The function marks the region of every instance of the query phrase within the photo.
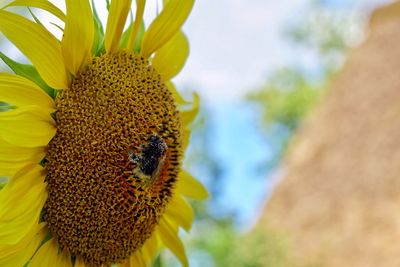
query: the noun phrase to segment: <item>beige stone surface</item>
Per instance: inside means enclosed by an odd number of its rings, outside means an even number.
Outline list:
[[[334,79],[331,87],[300,129],[292,144],[285,162],[286,175],[278,185],[270,200],[266,205],[259,226],[267,228],[271,227],[285,230],[292,241],[293,248],[291,252],[297,262],[307,262],[320,261],[329,267],[400,267],[400,2],[375,10],[370,23],[370,31],[366,40],[362,45],[351,52],[348,60],[343,69]]]

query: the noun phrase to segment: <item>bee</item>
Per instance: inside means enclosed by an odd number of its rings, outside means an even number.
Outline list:
[[[162,138],[155,134],[151,134],[148,139],[148,143],[141,145],[139,154],[135,154],[133,151],[129,150],[128,153],[129,157],[128,158],[130,162],[137,164],[137,166],[134,170],[134,174],[140,177],[146,176],[150,181],[154,181],[160,174],[162,168],[164,164],[168,147],[166,143]]]

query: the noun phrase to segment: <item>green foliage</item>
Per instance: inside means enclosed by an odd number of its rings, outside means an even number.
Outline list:
[[[349,12],[341,11],[333,11],[316,2],[314,2],[304,19],[286,31],[288,40],[292,41],[294,46],[297,46],[314,61],[314,65],[313,75],[310,75],[310,71],[306,72],[301,70],[307,67],[297,68],[290,65],[273,73],[264,85],[257,91],[248,96],[249,100],[261,108],[261,117],[262,125],[267,129],[275,125],[284,125],[291,133],[297,127],[302,118],[306,115],[330,80],[332,76],[341,66],[344,60],[345,54],[348,49],[357,37],[357,24],[354,22],[359,19]]]
[[[320,67],[329,71],[340,67],[344,54],[344,53],[353,42],[357,31],[354,20],[357,20],[352,15],[343,11],[337,12],[332,11],[320,6],[315,5],[308,13],[308,14],[303,22],[292,28],[287,31],[287,35],[288,39],[307,50],[314,53],[321,62]]]
[[[289,263],[288,245],[286,239],[282,234],[272,231],[256,231],[250,235],[239,238],[239,239],[234,248],[231,259],[230,257],[231,264],[226,266],[234,266],[237,262],[236,266],[247,267],[259,267],[263,266],[286,267],[290,266]]]
[[[5,64],[16,74],[26,78],[32,81],[38,85],[40,87],[48,94],[52,97],[55,97],[55,90],[48,86],[43,80],[40,76],[36,69],[31,65],[27,64],[22,64],[15,61],[8,57],[0,51],[0,59],[2,59]]]
[[[95,5],[94,0],[91,0],[93,13],[95,30],[94,33],[94,41],[92,49],[92,53],[97,56],[101,55],[105,51],[104,44],[104,30],[100,19],[97,12]],[[107,9],[109,4],[110,3],[107,3]]]
[[[0,177],[0,190],[4,188],[7,184],[9,179],[6,177]]]
[[[192,244],[196,249],[208,252],[212,259],[215,266],[222,267],[236,266],[237,267],[259,267],[264,266],[285,267],[289,267],[288,244],[284,236],[279,233],[271,231],[255,231],[250,234],[242,234],[237,231],[230,219],[221,219],[216,221],[204,223],[201,227],[208,233],[203,235],[197,235]]]
[[[276,123],[284,125],[290,130],[294,130],[300,120],[312,106],[320,94],[322,85],[318,83],[313,83],[298,71],[294,69],[285,68],[287,69],[282,69],[273,74],[262,89],[249,95],[248,99],[261,107],[262,117],[262,122],[267,128]]]

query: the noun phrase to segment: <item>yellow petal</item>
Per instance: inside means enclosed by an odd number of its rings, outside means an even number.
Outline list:
[[[28,164],[39,163],[42,158],[43,160],[43,157],[44,153],[43,153],[35,159],[33,158],[32,160],[20,162],[12,162],[0,161],[0,176],[5,177],[12,177],[16,173],[22,168]]]
[[[169,0],[165,5],[162,11],[158,17],[152,22],[145,34],[142,45],[141,53],[143,57],[147,58],[154,52],[160,48],[164,45],[177,33],[188,16],[194,4],[194,0]]]
[[[136,256],[134,256],[134,259],[136,259],[136,261],[133,261],[132,264],[133,267],[147,267],[147,265],[143,258],[141,254],[136,254]]]
[[[72,262],[70,257],[67,253],[59,251],[58,245],[55,239],[52,238],[40,247],[30,262],[29,267],[72,267]]]
[[[7,142],[1,138],[0,139],[0,161],[9,162],[13,162],[28,161],[32,159],[32,158],[36,158],[38,154],[40,155],[44,155],[45,151],[44,147],[35,148],[23,147],[14,145]]]
[[[67,69],[75,76],[82,66],[90,61],[92,48],[94,39],[94,21],[89,1],[85,0],[75,1],[77,0],[66,0],[66,9],[67,13],[64,33],[61,45],[64,58]]]
[[[140,251],[136,251],[129,259],[125,264],[126,265],[120,265],[120,267],[147,267],[147,266],[142,256],[141,255]]]
[[[107,52],[113,53],[118,49],[120,41],[121,36],[125,25],[127,16],[129,12],[131,5],[131,0],[112,0],[109,11],[107,23],[106,27],[105,40],[105,47]]]
[[[31,163],[36,163],[40,162],[40,160],[44,158],[45,154],[45,148],[43,147],[32,148],[16,146],[9,143],[0,138],[0,176],[4,176],[11,177],[24,166]]]
[[[4,9],[10,6],[27,6],[39,8],[45,10],[49,12],[60,19],[60,20],[65,21],[65,14],[56,6],[47,0],[16,0],[3,7],[3,9]]]
[[[35,106],[28,106],[5,112],[0,112],[0,138],[14,145],[28,147],[39,147],[47,145],[55,134],[56,130],[53,120],[49,113],[43,111]]]
[[[27,166],[14,175],[10,181],[0,192],[0,244],[16,244],[24,237],[33,226],[39,222],[39,217],[47,196],[44,180],[44,175],[43,168],[37,164]]]
[[[143,20],[143,15],[146,2],[146,0],[137,0],[136,3],[136,11],[135,20],[133,26],[132,31],[130,34],[127,46],[128,51],[132,51],[133,49],[134,43],[140,28],[140,26]]]
[[[189,144],[191,133],[190,129],[187,127],[183,129],[183,139],[182,141],[183,151],[187,151],[186,150]]]
[[[200,105],[200,98],[198,94],[197,93],[193,93],[193,101],[192,106],[190,109],[181,111],[181,118],[184,125],[188,125],[192,123],[196,117],[199,111]]]
[[[75,263],[74,267],[86,267],[86,266],[82,258],[80,257],[76,257]]]
[[[0,245],[0,266],[4,267],[8,267],[25,266],[25,265],[35,252],[45,237],[48,232],[45,222],[40,224],[35,224],[31,227],[26,235],[17,244],[11,245]]]
[[[120,263],[115,265],[117,267],[130,267],[130,263],[129,258],[128,260],[124,260],[124,261]],[[75,265],[76,267],[76,264]]]
[[[166,216],[166,219],[172,222],[176,222],[176,224],[183,227],[186,231],[190,231],[193,221],[194,217],[194,213],[192,208],[188,202],[178,195],[175,195],[168,204],[167,208],[165,212],[164,216]]]
[[[206,188],[188,172],[184,170],[182,170],[179,175],[176,189],[176,193],[178,193],[190,198],[201,200],[205,199],[208,197],[208,193]]]
[[[161,240],[166,247],[171,250],[171,251],[179,260],[184,267],[188,267],[188,261],[182,241],[179,238],[177,234],[172,227],[165,219],[161,218],[161,219],[158,226],[158,233],[160,236]]]
[[[146,241],[143,246],[141,250],[143,258],[146,263],[146,266],[150,266],[150,265],[157,255],[160,249],[160,242],[158,239],[158,238],[157,234],[152,234],[152,236],[148,239]]]
[[[22,162],[24,163],[16,162],[10,163],[4,162],[0,162],[0,177],[10,177],[14,175],[19,170],[27,164],[32,163],[34,162],[32,161],[28,162]],[[35,162],[38,163],[39,161]]]
[[[173,38],[158,50],[155,54],[152,64],[162,76],[164,80],[168,80],[174,77],[180,72],[184,65],[189,54],[189,44],[187,39],[185,35],[180,31],[173,37]]]
[[[0,31],[24,54],[25,54],[35,67],[40,75],[47,84],[53,88],[58,89],[63,89],[68,87],[67,76],[61,51],[61,47],[59,41],[51,34],[41,26],[21,16],[2,10],[0,10]]]
[[[168,222],[171,228],[174,232],[174,234],[175,232],[177,236],[178,235],[180,228],[180,226],[178,222],[174,220],[169,220],[171,219],[167,216],[162,217]]]
[[[167,81],[166,84],[168,88],[171,92],[172,93],[174,98],[177,103],[177,104],[182,105],[190,103],[186,101],[181,95],[178,91],[175,86],[171,81]]]
[[[20,76],[14,74],[4,73],[0,73],[0,101],[19,107],[24,106],[32,105],[37,106],[49,111],[54,109],[54,102],[51,97],[47,94],[40,88],[36,84],[29,80]]]

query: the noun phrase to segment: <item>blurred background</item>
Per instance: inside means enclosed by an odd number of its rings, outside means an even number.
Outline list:
[[[396,66],[386,66],[400,55],[396,27],[400,29],[400,8],[396,6],[375,13],[376,23],[371,23],[371,13],[392,1],[364,0],[251,0],[198,0],[184,28],[191,45],[191,53],[185,67],[175,81],[185,96],[189,99],[193,90],[202,96],[201,113],[193,125],[194,129],[185,163],[193,174],[205,183],[212,196],[206,203],[194,203],[198,217],[190,234],[183,233],[192,267],[210,267],[229,266],[246,267],[269,266],[273,267],[376,266],[400,266],[397,255],[400,217],[389,215],[397,213],[399,190],[396,175],[400,169],[396,161],[399,131],[393,128],[400,112],[395,103],[400,94],[379,88],[381,84],[386,84],[387,88],[396,89],[397,81],[387,82],[396,77]],[[166,252],[156,266],[179,266],[173,257]],[[4,41],[0,45],[0,49],[9,49]],[[381,115],[388,123],[380,126]],[[21,57],[16,50],[13,58]],[[385,57],[379,55],[384,52],[390,53]],[[381,153],[382,146],[389,148]],[[374,130],[381,134],[371,135]]]
[[[350,56],[368,39],[371,29],[369,22],[373,11],[390,1],[342,1],[338,0],[328,1],[289,0],[275,1],[255,0],[211,1],[198,1],[185,28],[191,42],[191,55],[177,82],[183,89],[199,91],[202,96],[202,113],[196,124],[189,155],[186,162],[194,174],[205,182],[212,193],[212,199],[197,208],[200,218],[187,238],[192,266],[235,266],[242,267],[269,266],[273,267],[372,266],[400,266],[394,254],[389,255],[383,251],[399,249],[394,238],[388,241],[387,236],[399,232],[398,217],[383,217],[378,210],[389,208],[376,207],[378,214],[369,216],[368,208],[377,194],[369,191],[378,186],[373,183],[354,201],[351,196],[359,192],[357,185],[344,191],[346,180],[353,179],[355,184],[363,183],[361,172],[348,173],[347,170],[362,168],[368,162],[360,160],[356,154],[341,150],[329,156],[330,147],[335,147],[336,140],[325,138],[321,147],[316,146],[315,158],[310,158],[307,164],[291,160],[292,146],[297,158],[307,157],[313,139],[302,147],[292,139],[307,126],[302,122],[320,111],[315,106],[324,105],[329,90],[333,90]],[[325,135],[319,130],[330,117],[329,113],[319,120],[311,118],[315,134]],[[338,163],[319,172],[307,166],[325,164],[317,159],[325,155],[324,160]],[[377,184],[382,183],[383,169],[375,165],[370,171]],[[336,121],[347,120],[344,114],[331,124],[330,131],[343,126]],[[366,145],[382,139],[387,137],[366,136]],[[329,176],[338,168],[344,168],[341,177]],[[381,51],[377,48],[360,56],[366,58]],[[351,105],[357,106],[365,95],[360,95],[358,100],[354,95]],[[381,205],[393,207],[396,201],[392,198]],[[332,216],[335,209],[341,209],[345,215]],[[396,197],[400,191],[389,179],[386,184],[394,186]],[[342,164],[349,161],[345,155],[354,158],[353,165]],[[314,190],[321,192],[322,196],[313,198]],[[391,97],[383,92],[380,101]],[[392,230],[384,233],[378,230],[388,227]],[[371,129],[355,131],[361,135]],[[324,179],[332,179],[332,184],[325,184]],[[352,138],[343,147],[352,146]],[[346,131],[337,136],[349,137]],[[354,69],[362,69],[362,62]],[[379,194],[390,194],[383,189]],[[335,102],[332,109],[341,105]],[[395,37],[387,42],[397,42]],[[341,240],[337,240],[340,235],[346,236]],[[362,80],[357,86],[363,88]],[[371,239],[365,236],[371,232]],[[306,167],[296,167],[301,163]],[[353,98],[346,95],[344,99]]]

